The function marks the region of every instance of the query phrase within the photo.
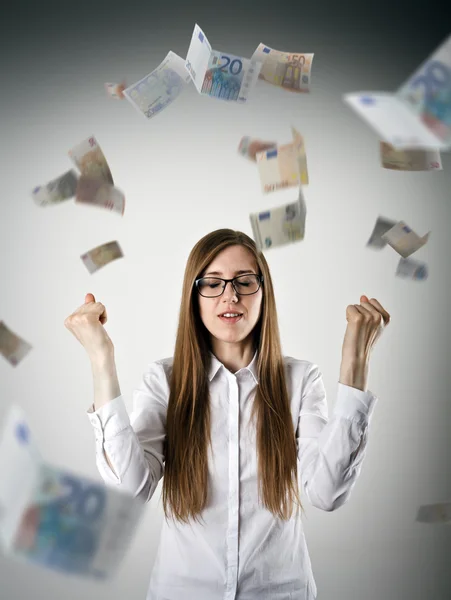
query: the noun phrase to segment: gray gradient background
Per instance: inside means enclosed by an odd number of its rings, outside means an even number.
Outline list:
[[[296,199],[296,189],[262,195],[257,170],[235,152],[242,134],[288,142],[292,123],[305,136],[311,184],[304,189],[308,209],[305,241],[266,252],[274,280],[284,353],[317,363],[323,371],[330,411],[335,403],[347,304],[358,303],[360,294],[378,298],[391,314],[393,320],[374,350],[368,386],[379,398],[369,432],[367,454],[359,480],[347,505],[330,514],[311,507],[303,495],[307,514],[305,528],[320,600],[445,600],[451,597],[451,527],[415,523],[416,510],[422,504],[451,500],[450,371],[450,285],[451,159],[443,154],[443,172],[404,174],[380,168],[377,137],[341,100],[347,91],[396,89],[449,33],[443,20],[426,15],[426,6],[400,8],[390,3],[280,3],[174,4],[155,6],[153,2],[16,2],[1,16],[1,109],[0,318],[35,348],[16,369],[0,360],[0,421],[13,401],[25,408],[45,456],[80,473],[99,478],[95,465],[94,436],[85,413],[94,396],[87,354],[62,323],[90,291],[108,307],[108,331],[115,345],[119,379],[128,407],[148,362],[173,354],[183,272],[190,248],[204,233],[223,226],[251,232],[248,214]],[[153,70],[171,50],[185,57],[195,21],[203,28],[214,48],[249,57],[260,41],[280,50],[314,52],[311,95],[294,95],[260,82],[246,107],[199,96],[192,85],[175,103],[149,122],[128,103],[107,99],[103,82],[126,79],[129,85]],[[142,525],[115,579],[104,585],[63,577],[0,557],[0,600],[51,599],[144,600],[163,518],[159,487],[147,509]],[[29,191],[72,167],[66,151],[92,133],[96,136],[108,160],[117,186],[126,193],[125,217],[70,202],[43,209],[33,204]],[[431,230],[430,242],[413,257],[428,262],[430,278],[422,284],[394,277],[399,256],[390,248],[373,252],[365,246],[378,215],[405,221],[421,235]],[[90,276],[79,257],[84,251],[115,238],[126,256]]]

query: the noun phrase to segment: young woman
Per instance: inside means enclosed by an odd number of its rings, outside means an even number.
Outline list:
[[[83,304],[64,323],[83,345],[90,356],[94,379],[94,405],[87,411],[96,434],[97,465],[104,482],[130,492],[144,501],[149,501],[163,475],[163,503],[165,515],[159,546],[147,600],[312,600],[317,593],[299,512],[301,484],[311,504],[325,511],[335,510],[346,502],[360,472],[366,448],[368,424],[377,399],[366,387],[369,353],[389,316],[377,300],[364,297],[360,305],[349,305],[337,400],[330,421],[321,371],[314,363],[282,356],[272,279],[266,260],[246,234],[223,228],[203,237],[192,250],[187,262],[174,356],[150,363],[135,394],[133,411],[129,418],[117,379],[113,345],[103,326],[107,321],[106,307],[88,293]]]

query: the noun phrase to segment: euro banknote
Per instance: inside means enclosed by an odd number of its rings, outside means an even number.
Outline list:
[[[396,272],[396,276],[406,279],[417,281],[424,281],[428,278],[429,270],[427,264],[410,258],[401,258],[397,266]]]
[[[91,136],[72,148],[69,152],[70,157],[83,175],[95,177],[111,184],[114,184],[111,172],[106,159],[95,137]]]
[[[432,504],[428,505],[423,505],[419,507],[416,519],[417,522],[428,523],[432,523],[451,524],[451,502],[443,502],[441,503]]]
[[[278,144],[275,142],[265,142],[257,139],[253,139],[249,136],[245,136],[241,138],[238,148],[239,154],[248,158],[254,162],[256,162],[256,157],[257,153],[262,152],[269,149],[275,148]]]
[[[256,84],[262,63],[257,61],[247,59],[228,53],[213,50],[205,34],[197,24],[194,28],[185,63],[186,68],[191,77],[198,92],[204,95],[240,103],[245,103]]]
[[[261,43],[252,56],[251,60],[261,61],[263,64],[259,74],[259,78],[269,83],[294,92],[309,92],[310,88],[312,64],[314,53],[292,53],[275,50]]]
[[[125,208],[125,196],[119,189],[97,178],[81,175],[79,179],[76,191],[76,203],[87,204],[100,207],[123,215]]]
[[[0,321],[0,353],[11,365],[15,367],[22,361],[32,348],[32,346],[18,335],[8,328],[6,324],[2,321]]]
[[[122,250],[117,241],[112,241],[93,248],[80,257],[91,275],[92,274],[112,261],[124,256]]]
[[[366,245],[374,249],[380,249],[384,248],[387,244],[387,242],[382,236],[396,225],[397,221],[394,221],[381,216],[380,215],[377,219],[372,232],[368,241]]]
[[[108,95],[110,97],[114,99],[120,99],[118,100],[124,99],[124,93],[123,93],[127,85],[123,82],[119,84],[117,83],[105,83],[105,88]]]
[[[380,158],[383,167],[387,169],[405,171],[423,171],[442,170],[442,164],[440,152],[436,150],[410,149],[398,150],[386,142],[380,141]]]
[[[345,94],[344,99],[347,104],[376,131],[381,139],[398,149],[407,149],[448,150],[451,146],[451,36],[428,58],[396,93],[378,92],[364,92]]]
[[[261,251],[291,243],[303,240],[305,235],[306,207],[305,200],[300,187],[298,201],[277,207],[272,209],[250,214],[250,219],[254,239],[259,250]]]
[[[256,159],[260,177],[261,184],[263,192],[272,192],[280,189],[294,186],[305,185],[309,183],[306,155],[303,137],[295,128],[292,128],[293,140],[291,143],[279,146],[256,154]]]
[[[429,232],[420,238],[413,230],[408,227],[404,221],[399,221],[396,225],[381,236],[383,240],[387,242],[394,250],[404,258],[408,257],[427,243],[430,233]]]
[[[78,180],[78,174],[73,170],[69,170],[64,174],[42,186],[38,186],[33,189],[32,194],[33,199],[36,204],[41,207],[60,203],[70,199],[75,196]]]
[[[405,102],[432,134],[449,146],[451,145],[451,34],[397,91],[396,96]]]
[[[190,77],[186,72],[184,59],[175,53],[170,51],[160,65],[154,70],[143,78],[127,88],[123,92],[125,97],[134,107],[139,112],[148,119],[153,117],[158,114],[180,96],[190,81]]]
[[[0,463],[2,467],[2,479],[0,498],[2,505],[2,514],[0,522],[0,534],[6,554],[19,560],[64,573],[103,580],[113,574],[127,549],[143,511],[144,504],[130,495],[41,460],[29,445],[34,442],[24,415],[13,406],[13,413],[7,419],[0,445]]]

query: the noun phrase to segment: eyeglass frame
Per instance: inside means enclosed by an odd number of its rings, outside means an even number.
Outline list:
[[[209,298],[216,298],[222,296],[226,288],[228,283],[231,282],[233,289],[237,295],[252,295],[256,293],[261,289],[264,278],[264,276],[253,273],[247,273],[238,276],[232,279],[226,279],[214,276],[201,277],[195,280],[195,285],[198,292],[202,297]],[[199,290],[199,282],[203,279],[218,279],[225,282],[222,291],[219,295],[215,296],[204,296]],[[248,275],[252,275],[258,278],[259,285],[258,289],[254,292],[247,294],[243,294],[238,292],[235,287],[234,282],[237,279]]]

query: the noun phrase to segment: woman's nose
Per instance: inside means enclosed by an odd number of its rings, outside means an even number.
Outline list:
[[[234,288],[232,284],[232,282],[227,282],[223,293],[224,298],[236,297],[236,293]]]

